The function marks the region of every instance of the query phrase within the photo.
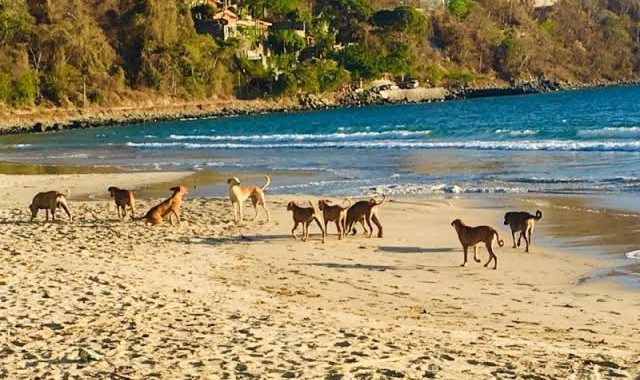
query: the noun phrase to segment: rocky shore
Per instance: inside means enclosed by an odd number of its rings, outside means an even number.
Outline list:
[[[406,96],[388,96],[385,91],[373,90],[362,90],[340,93],[314,95],[306,94],[291,98],[282,98],[274,100],[237,100],[223,101],[130,105],[126,107],[77,109],[63,109],[17,110],[0,108],[0,135],[50,132],[75,129],[83,129],[104,126],[113,126],[196,118],[217,118],[269,113],[283,113],[335,108],[361,107],[379,105],[427,102],[434,101],[531,94],[584,88],[635,85],[639,84],[638,79],[613,82],[603,81],[584,83],[560,82],[545,78],[536,78],[530,80],[507,84],[492,83],[480,86],[451,85],[447,88],[419,89],[433,95],[424,95],[417,99]]]

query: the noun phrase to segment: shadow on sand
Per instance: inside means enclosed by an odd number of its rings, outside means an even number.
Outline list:
[[[413,247],[391,246],[380,246],[377,251],[388,253],[412,254],[429,253],[444,253],[453,252],[456,250],[453,248],[431,248]]]

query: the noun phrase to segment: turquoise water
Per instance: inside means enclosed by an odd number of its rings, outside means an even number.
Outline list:
[[[273,184],[271,191],[281,193],[358,194],[379,190],[394,194],[563,192],[590,193],[637,193],[640,188],[640,87],[622,87],[534,95],[478,99],[430,104],[389,106],[216,119],[188,120],[72,131],[50,134],[0,137],[0,160],[51,164],[117,166],[126,170],[186,170],[215,171],[238,175],[248,172],[305,172],[305,176],[283,176]],[[201,189],[208,195],[223,195],[224,188]]]

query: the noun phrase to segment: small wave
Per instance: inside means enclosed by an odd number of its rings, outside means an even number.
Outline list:
[[[392,131],[372,132],[363,132],[345,133],[341,132],[328,134],[282,134],[260,135],[177,135],[173,134],[168,137],[172,140],[192,140],[215,141],[236,141],[249,142],[278,141],[318,141],[338,139],[338,140],[357,139],[363,139],[385,137],[385,138],[394,137],[407,138],[430,135],[431,131],[427,130],[421,131],[396,130]]]
[[[378,140],[376,141],[336,141],[302,142],[270,143],[263,144],[239,143],[201,143],[169,142],[165,143],[155,142],[142,143],[136,142],[128,142],[125,146],[141,148],[157,148],[178,147],[186,149],[281,149],[285,148],[300,149],[334,148],[363,149],[400,149],[404,148],[425,149],[462,149],[485,150],[534,151],[586,151],[609,152],[640,152],[640,141],[621,142],[595,141],[588,142],[567,140],[529,141],[485,141],[451,142],[404,141],[390,140]]]
[[[632,259],[636,259],[640,260],[640,250],[638,250],[634,251],[628,252],[624,255],[628,258]]]
[[[520,130],[498,129],[495,132],[496,134],[505,135],[505,134],[514,137],[528,136],[532,136],[538,134],[540,130],[534,130],[530,129]]]
[[[606,127],[598,129],[586,129],[577,131],[577,136],[587,138],[599,137],[620,138],[627,138],[640,137],[640,127],[635,126],[633,127]]]
[[[430,185],[408,184],[398,185],[393,184],[389,185],[380,185],[375,187],[375,191],[395,195],[407,195],[430,194],[468,194],[491,193],[524,193],[528,192],[528,189],[520,187],[501,187],[497,186],[487,187],[478,187],[470,186],[470,187],[453,184],[440,184]]]

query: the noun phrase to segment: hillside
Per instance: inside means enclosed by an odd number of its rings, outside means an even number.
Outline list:
[[[560,0],[551,6],[539,7],[528,1],[452,0],[443,5],[440,1],[292,0],[193,1],[177,0],[0,0],[0,102],[8,107],[41,105],[45,107],[112,106],[143,98],[150,102],[169,99],[198,100],[268,97],[340,90],[346,85],[385,76],[398,80],[409,77],[419,79],[423,85],[494,86],[541,78],[553,81],[575,83],[636,80],[639,70],[640,0]],[[233,15],[214,19],[223,9],[225,5]]]

